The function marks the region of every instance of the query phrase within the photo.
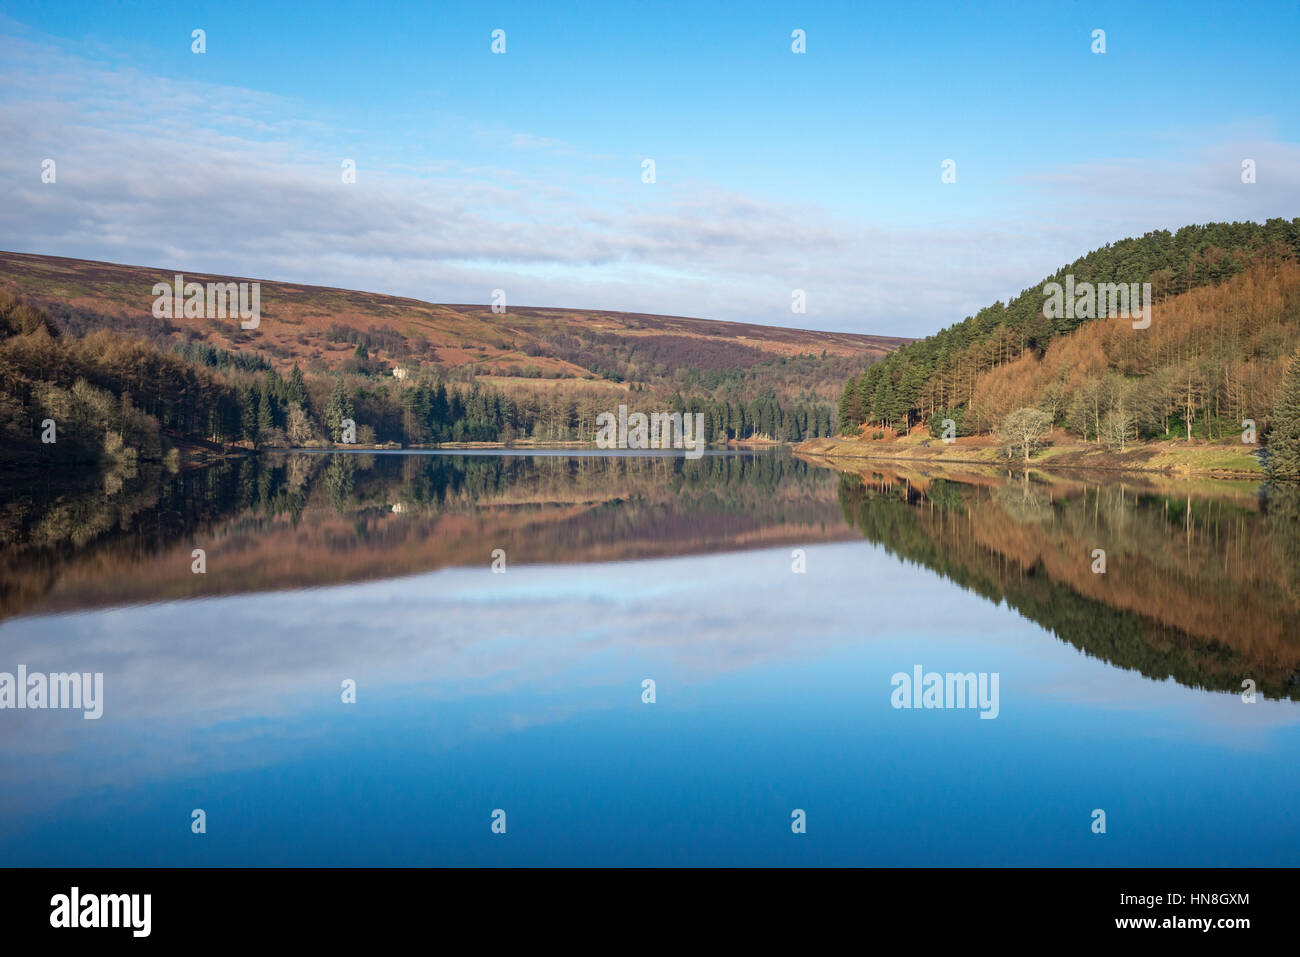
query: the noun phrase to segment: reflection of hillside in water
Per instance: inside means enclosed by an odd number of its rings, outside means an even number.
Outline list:
[[[1238,692],[1247,677],[1269,696],[1300,698],[1300,519],[1300,489],[1286,488],[1261,496],[1228,487],[1190,494],[1175,484],[1142,479],[1096,485],[1053,476],[961,476],[960,480],[902,473],[841,474],[840,501],[846,519],[889,552],[918,563],[995,602],[1003,602],[1087,653],[1155,679],[1173,678],[1183,685]],[[1094,571],[1098,548],[1105,551],[1105,573]]]
[[[837,540],[852,536],[839,514],[834,476],[781,453],[707,455],[697,460],[656,456],[596,456],[291,454],[244,459],[173,477],[147,476],[114,491],[10,490],[0,509],[0,610],[5,616],[116,604],[312,586],[412,574],[454,565],[488,567],[493,549],[504,548],[509,564],[597,562]],[[207,574],[191,573],[191,549],[205,549]]]

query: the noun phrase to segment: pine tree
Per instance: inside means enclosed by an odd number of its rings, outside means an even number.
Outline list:
[[[240,389],[241,423],[243,437],[256,446],[259,435],[258,423],[259,419],[259,393],[250,386],[245,386]]]
[[[338,379],[335,383],[325,413],[325,421],[331,437],[334,441],[341,441],[343,432],[343,420],[348,419],[354,419],[353,405],[342,380]]]
[[[1293,359],[1289,369],[1284,378],[1280,394],[1271,418],[1268,446],[1268,476],[1274,479],[1300,479],[1300,352]]]
[[[297,403],[306,412],[310,413],[310,404],[303,374],[296,362],[292,368],[287,387],[287,396],[290,403]]]
[[[257,423],[259,435],[264,437],[276,424],[276,420],[272,388],[269,377],[263,379],[259,397]]]
[[[887,377],[881,377],[876,387],[871,406],[871,420],[880,422],[886,426],[890,425],[895,401],[891,379]]]

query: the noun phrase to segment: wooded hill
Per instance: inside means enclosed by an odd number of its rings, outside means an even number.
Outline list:
[[[235,317],[154,313],[154,283],[173,283],[174,271],[0,251],[0,286],[8,312],[28,317],[0,331],[0,428],[9,444],[0,457],[90,455],[105,442],[140,444],[147,459],[175,439],[260,446],[299,446],[338,441],[342,419],[355,419],[358,443],[431,444],[464,441],[592,441],[596,415],[624,404],[637,411],[704,412],[707,441],[761,437],[796,441],[834,431],[834,398],[844,377],[908,340],[663,316],[508,306],[500,315],[487,306],[441,305],[370,293],[273,282],[260,282],[260,322],[246,330]],[[37,425],[48,418],[75,425],[77,440],[54,451],[37,443]],[[186,282],[230,282],[229,278],[185,272]]]
[[[1053,423],[1093,442],[1179,436],[1214,439],[1241,433],[1243,419],[1254,419],[1261,435],[1266,433],[1280,382],[1300,341],[1300,220],[1269,219],[1266,223],[1219,223],[1153,232],[1096,249],[1004,303],[998,302],[926,339],[906,345],[848,381],[841,395],[839,425],[843,434],[857,434],[863,427],[903,431],[923,422],[940,435],[942,419],[953,419],[959,436],[991,432],[1014,409],[1033,406],[1049,413]],[[1136,330],[1128,317],[1087,318],[1045,315],[1044,285],[1064,282],[1069,274],[1075,283],[1151,283],[1151,326]]]

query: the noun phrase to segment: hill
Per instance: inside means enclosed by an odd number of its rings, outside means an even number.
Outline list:
[[[427,445],[468,442],[593,442],[597,415],[625,403],[642,411],[703,413],[706,441],[800,440],[832,433],[835,382],[863,363],[876,361],[905,340],[673,317],[556,309],[442,305],[354,291],[260,281],[244,323],[233,300],[229,312],[213,308],[211,285],[254,282],[188,273],[175,303],[156,294],[174,283],[172,271],[14,253],[0,255],[0,462],[38,468],[57,458],[128,472],[141,462],[183,459],[233,447],[314,447],[339,442]]]
[[[487,385],[540,387],[549,382],[598,383],[670,390],[712,389],[731,380],[747,383],[752,392],[771,386],[779,397],[835,397],[826,378],[840,368],[851,370],[878,359],[910,339],[828,332],[679,317],[510,305],[499,315],[489,305],[437,304],[367,292],[184,272],[186,282],[259,282],[261,313],[258,328],[246,331],[234,320],[178,315],[164,320],[153,316],[154,283],[172,283],[178,271],[0,251],[0,287],[51,313],[63,326],[81,334],[103,328],[129,333],[159,344],[199,344],[223,351],[252,353],[284,372],[296,362],[306,371],[387,372],[397,366],[429,367],[458,382],[481,377]]]
[[[1254,421],[1260,438],[1267,438],[1280,383],[1300,342],[1300,220],[1271,219],[1265,223],[1223,223],[1150,233],[1090,252],[1005,304],[999,302],[926,339],[907,345],[848,381],[840,397],[840,433],[886,439],[922,424],[939,437],[946,419],[957,437],[994,433],[1016,409],[1033,408],[1045,412],[1043,433],[1054,427],[1084,441],[1124,450],[1130,443],[1180,437],[1186,442],[1240,440],[1244,420]],[[1089,309],[1055,310],[1045,292],[1053,282],[1071,288],[1100,290],[1102,283],[1150,285],[1150,320]]]

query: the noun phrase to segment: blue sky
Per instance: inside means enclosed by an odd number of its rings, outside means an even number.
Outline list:
[[[1032,284],[1056,267],[1111,239],[1194,222],[1300,215],[1299,7],[1292,5],[1035,3],[964,6],[745,4],[486,4],[55,4],[0,1],[0,187],[12,200],[0,214],[2,248],[362,288],[432,300],[482,302],[502,287],[512,303],[659,312],[886,334],[922,335]],[[357,161],[357,183],[343,185],[337,172],[344,157]],[[58,161],[58,183],[40,183],[42,159]],[[790,52],[792,29],[807,31],[807,54]],[[794,288],[807,291],[807,314],[790,313]],[[1257,161],[1257,183],[1240,182],[1242,159]],[[206,30],[207,53],[191,53],[192,29]],[[506,30],[506,54],[491,54],[491,31]],[[956,161],[957,182],[940,182],[943,160]],[[1106,53],[1092,53],[1092,30],[1106,30]],[[655,160],[657,182],[641,182],[643,159]]]

